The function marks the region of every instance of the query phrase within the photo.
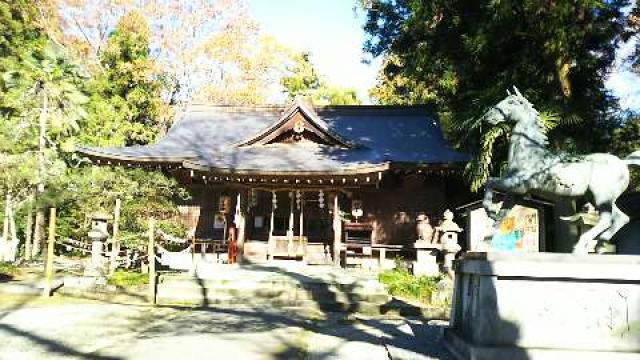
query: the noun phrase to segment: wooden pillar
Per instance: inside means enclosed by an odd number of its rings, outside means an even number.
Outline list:
[[[10,203],[11,199],[9,193],[7,193],[5,200],[4,221],[3,226],[2,237],[0,240],[0,261],[4,261],[8,252],[8,248],[10,247],[9,234],[9,225],[10,207]]]
[[[118,197],[115,202],[114,215],[113,231],[112,238],[112,247],[111,258],[110,260],[111,264],[110,269],[112,273],[116,270],[118,266],[118,262],[117,262],[120,249],[120,246],[118,237],[120,216],[121,205],[121,201]]]
[[[299,241],[297,254],[302,254],[303,258],[305,253],[304,248],[304,238],[303,240],[304,232],[304,193],[301,193],[300,201],[299,218]]]
[[[32,248],[32,258],[40,256],[42,251],[41,246],[43,242],[44,235],[45,219],[46,214],[45,213],[45,209],[39,204],[36,209],[35,221]]]
[[[288,232],[287,234],[291,240],[294,234],[294,205],[295,207],[294,193],[290,191],[288,195],[289,195],[290,201],[290,208],[289,225]]]
[[[289,257],[295,256],[294,243],[294,221],[295,192],[289,191],[290,204],[289,225],[287,233],[287,253]]]
[[[275,224],[275,219],[274,221],[276,206],[277,208],[276,201],[277,201],[276,192],[272,192],[272,205],[270,221],[270,226],[268,244],[268,258],[270,261],[273,257],[273,253],[275,250],[275,245],[273,237],[274,230]]]
[[[155,219],[151,218],[149,221],[148,246],[147,257],[148,255],[149,277],[148,300],[152,305],[156,305],[156,286],[155,249]]]
[[[235,223],[237,231],[237,262],[242,263],[244,259],[244,254],[245,228],[245,215],[242,209],[242,192],[238,190],[237,197],[236,206]]]
[[[194,235],[192,238],[191,249],[192,259],[191,268],[190,270],[191,274],[196,274],[196,239]]]
[[[32,258],[32,245],[33,223],[33,195],[30,195],[28,201],[28,210],[26,222],[25,233],[25,260],[30,261]]]
[[[45,272],[45,283],[42,296],[47,297],[51,296],[51,292],[53,276],[54,271],[53,270],[54,245],[55,241],[56,214],[56,208],[50,208],[49,233],[48,239],[47,254]]]
[[[342,243],[341,245],[342,231],[342,226],[340,217],[339,194],[337,191],[333,196],[333,229],[334,233],[333,250],[333,257],[334,265],[340,266],[340,259],[341,251]]]
[[[13,204],[10,201],[9,214],[9,236],[11,240],[7,244],[9,245],[8,250],[7,256],[4,260],[13,262],[17,260],[18,254],[18,250],[19,240],[17,235],[17,231],[15,215],[14,208]]]

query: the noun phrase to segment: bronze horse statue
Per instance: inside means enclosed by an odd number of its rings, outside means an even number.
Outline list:
[[[493,191],[506,192],[508,198],[505,203],[510,202],[509,194],[522,195],[531,193],[550,194],[568,197],[577,197],[589,195],[600,215],[598,222],[580,237],[574,248],[574,253],[584,254],[595,251],[597,243],[596,237],[607,242],[625,225],[629,222],[629,217],[616,206],[616,200],[628,187],[630,179],[628,165],[640,166],[640,151],[636,151],[624,159],[605,153],[597,153],[581,156],[558,153],[554,153],[547,149],[548,140],[538,112],[528,100],[514,86],[514,94],[508,93],[507,97],[489,110],[482,119],[492,125],[507,121],[516,122],[511,134],[507,168],[501,178],[489,178],[486,183],[483,206],[491,218],[498,220],[505,216],[510,204],[498,211],[493,201]]]

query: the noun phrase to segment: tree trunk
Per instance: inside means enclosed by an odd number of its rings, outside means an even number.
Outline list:
[[[30,261],[32,258],[32,251],[33,217],[33,195],[30,195],[28,201],[28,209],[26,222],[25,233],[25,250],[24,254],[25,260]]]

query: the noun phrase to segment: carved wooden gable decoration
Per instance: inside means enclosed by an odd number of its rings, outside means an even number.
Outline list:
[[[354,144],[344,139],[330,129],[326,123],[320,118],[314,110],[312,105],[306,103],[300,98],[296,98],[295,102],[285,111],[278,121],[263,131],[237,145],[240,146],[254,146],[274,144],[301,143],[305,142],[345,148],[353,148]]]

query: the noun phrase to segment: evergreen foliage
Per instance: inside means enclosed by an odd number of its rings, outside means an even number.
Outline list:
[[[296,55],[288,69],[288,74],[281,79],[281,83],[290,100],[300,95],[310,97],[316,105],[356,105],[361,103],[354,89],[341,87],[329,84],[321,78],[310,59],[310,54],[302,52]]]
[[[123,146],[129,144],[145,144],[154,140],[163,129],[166,113],[161,97],[165,82],[162,74],[149,56],[149,30],[143,18],[136,13],[127,13],[110,35],[106,46],[100,51],[100,67],[80,65],[81,61],[72,58],[65,47],[50,37],[39,22],[39,3],[25,0],[0,3],[0,26],[3,30],[0,36],[0,193],[12,195],[21,239],[25,231],[27,208],[32,204],[34,189],[38,188],[36,204],[40,208],[54,206],[58,208],[58,236],[79,239],[86,237],[90,214],[97,211],[112,211],[116,197],[123,201],[120,227],[122,240],[131,245],[144,240],[147,219],[152,216],[159,219],[160,228],[177,235],[184,231],[175,222],[176,207],[171,200],[176,196],[187,196],[175,181],[158,172],[118,167],[93,167],[73,152],[75,144]]]
[[[435,105],[447,136],[461,149],[477,155],[467,172],[476,180],[473,187],[477,188],[489,170],[497,171],[506,153],[498,144],[493,166],[482,162],[491,158],[485,152],[499,136],[482,137],[481,117],[487,109],[505,97],[505,91],[515,85],[544,114],[551,125],[549,133],[552,146],[574,152],[607,151],[612,130],[617,124],[613,113],[617,108],[617,102],[606,89],[604,82],[613,63],[618,43],[630,34],[624,9],[631,3],[627,0],[536,1],[485,0],[477,1],[445,0],[426,1],[404,0],[381,0],[376,8],[369,11],[365,29],[370,36],[364,48],[374,56],[384,55],[384,64],[377,87],[371,93],[381,103],[429,103]],[[503,137],[510,132],[499,131]]]

